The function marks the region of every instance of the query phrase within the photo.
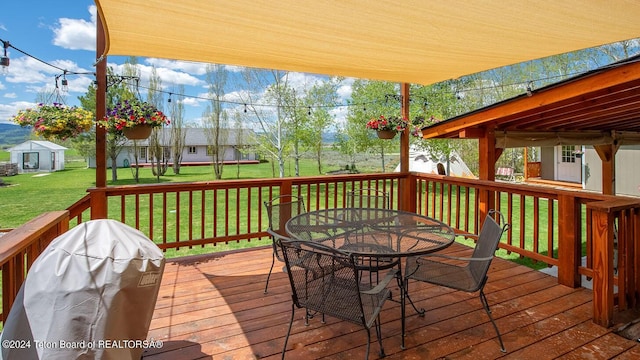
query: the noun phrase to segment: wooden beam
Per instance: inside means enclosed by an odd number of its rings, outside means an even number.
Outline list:
[[[616,191],[615,180],[615,156],[619,148],[619,145],[613,144],[607,145],[595,145],[594,148],[596,151],[602,162],[602,193],[606,195],[615,195]]]
[[[474,128],[461,129],[458,135],[459,138],[464,139],[478,139],[484,136],[484,129]]]

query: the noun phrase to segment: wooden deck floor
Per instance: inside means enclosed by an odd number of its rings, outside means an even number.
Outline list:
[[[583,288],[573,289],[557,284],[556,278],[497,258],[493,263],[485,290],[508,352],[501,354],[495,334],[476,294],[457,292],[426,284],[411,283],[411,295],[418,305],[427,309],[426,317],[420,317],[408,307],[406,350],[400,349],[400,309],[397,303],[388,300],[382,313],[383,343],[388,359],[491,359],[503,357],[510,359],[640,359],[640,345],[592,323],[591,291]],[[279,359],[290,316],[291,303],[288,279],[281,269],[282,264],[276,263],[268,294],[262,294],[271,258],[270,247],[167,262],[149,336],[164,341],[162,348],[145,350],[144,360],[237,359]],[[287,353],[287,359],[360,359],[364,357],[366,334],[362,328],[328,317],[325,325],[318,318],[312,319],[308,328],[303,323],[304,310],[297,310]],[[378,358],[378,347],[372,330],[371,359]],[[460,254],[468,252],[468,248],[456,244],[447,251]],[[392,292],[397,299],[399,292],[396,284]]]

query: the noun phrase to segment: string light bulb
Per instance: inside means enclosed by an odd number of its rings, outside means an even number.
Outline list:
[[[67,92],[68,90],[68,80],[66,78],[66,70],[63,74],[63,77],[61,81],[61,89],[63,92]]]
[[[534,82],[530,81],[527,86],[526,90],[527,96],[531,97],[533,95],[532,92],[533,83]]]
[[[0,62],[1,70],[3,74],[7,74],[8,73],[8,69],[10,62],[10,60],[7,54],[7,50],[10,45],[11,44],[7,41],[2,41],[4,53],[3,52],[3,56],[0,57]]]

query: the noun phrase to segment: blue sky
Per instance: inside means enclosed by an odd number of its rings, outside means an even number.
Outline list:
[[[93,73],[95,69],[95,35],[96,11],[94,2],[90,0],[57,1],[43,0],[28,0],[16,1],[3,1],[0,13],[0,39],[10,42],[12,46],[59,68],[74,72],[84,72]],[[35,106],[38,94],[45,94],[55,100],[55,78],[64,72],[23,54],[12,48],[8,48],[10,63],[7,74],[0,76],[0,123],[11,123],[11,116],[21,109]],[[140,92],[144,97],[147,92],[144,88],[153,65],[162,80],[163,89],[170,92],[179,85],[185,85],[185,94],[190,96],[184,99],[187,121],[198,122],[206,106],[206,101],[198,97],[206,97],[206,83],[204,79],[206,64],[185,62],[162,59],[138,58],[141,75],[141,87]],[[69,105],[78,105],[77,97],[84,94],[88,86],[94,79],[93,75],[67,75],[68,91],[64,98],[64,102]],[[307,84],[322,78],[307,74],[292,74],[289,81],[293,84]],[[127,57],[108,57],[108,65],[118,73]],[[339,93],[344,100],[351,95],[349,79]],[[226,97],[230,101],[235,100],[233,92],[241,89],[232,89]],[[337,109],[334,115],[338,119],[344,116],[343,109]],[[239,68],[229,67],[230,72],[239,71]]]

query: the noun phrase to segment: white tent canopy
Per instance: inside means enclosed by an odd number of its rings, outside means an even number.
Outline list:
[[[282,0],[270,2],[211,0],[96,0],[106,35],[106,55],[129,55],[205,62],[422,84],[429,84],[515,63],[633,38],[640,37],[640,2],[619,0],[531,0],[385,1],[358,0],[352,1]]]
[[[450,155],[449,161],[444,157],[438,159],[430,154],[428,151],[419,149],[411,146],[409,154],[409,171],[414,172],[418,172],[430,174],[438,174],[437,165],[439,162],[443,165],[446,175],[467,178],[477,178],[468,167],[457,152],[453,151]],[[400,165],[399,163],[394,172],[400,172]]]

